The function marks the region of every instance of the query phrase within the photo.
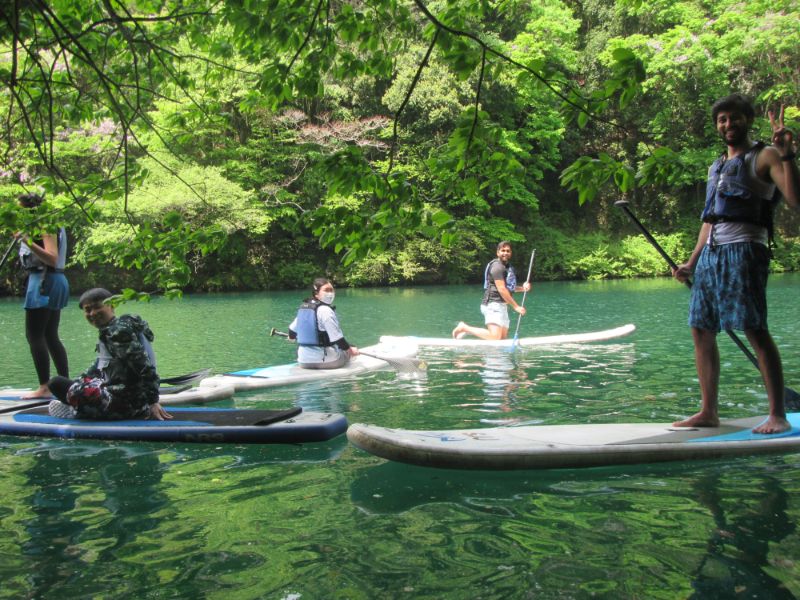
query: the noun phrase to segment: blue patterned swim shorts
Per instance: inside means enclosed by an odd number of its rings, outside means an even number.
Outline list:
[[[689,309],[689,325],[694,328],[719,332],[727,329],[746,330],[767,330],[767,318],[766,288],[769,264],[769,249],[762,244],[751,242],[741,242],[710,247],[706,246],[702,251],[695,270]]]

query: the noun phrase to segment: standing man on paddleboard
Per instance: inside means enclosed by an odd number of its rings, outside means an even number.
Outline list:
[[[697,243],[688,261],[673,271],[674,277],[684,283],[694,276],[689,312],[695,350],[695,359],[701,391],[701,411],[674,426],[710,427],[719,426],[718,397],[720,358],[715,336],[722,330],[743,330],[755,351],[769,401],[769,416],[753,432],[765,434],[779,433],[790,429],[784,406],[784,384],[781,357],[767,326],[766,288],[770,255],[769,249],[776,187],[790,207],[796,209],[800,206],[800,177],[795,159],[796,149],[793,133],[783,126],[783,105],[778,118],[770,110],[769,115],[773,133],[771,145],[750,141],[749,133],[756,112],[749,100],[738,94],[719,99],[712,107],[712,122],[728,149],[710,167],[701,228]]]
[[[520,315],[525,315],[526,310],[514,300],[512,294],[516,291],[528,291],[532,288],[527,280],[522,286],[517,286],[516,276],[513,267],[509,264],[512,254],[512,248],[509,241],[501,241],[497,246],[496,252],[497,258],[488,263],[484,275],[484,286],[485,290],[481,306],[481,311],[484,316],[486,328],[475,327],[459,322],[452,332],[452,338],[460,339],[469,334],[485,340],[501,340],[507,338],[510,322],[508,311],[508,304]]]
[[[49,411],[52,416],[63,418],[82,418],[104,420],[113,420],[135,418],[162,420],[172,418],[159,403],[159,377],[156,370],[155,356],[151,345],[153,334],[146,322],[141,317],[127,314],[116,318],[113,306],[106,301],[113,295],[105,288],[94,288],[85,292],[79,299],[79,307],[83,310],[86,320],[100,331],[97,347],[97,358],[92,366],[76,380],[58,376],[51,379],[48,385],[54,396],[59,399],[50,403]]]

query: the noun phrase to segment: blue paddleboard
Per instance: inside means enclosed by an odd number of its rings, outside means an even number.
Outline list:
[[[42,406],[0,415],[0,433],[5,435],[114,440],[213,443],[231,442],[236,443],[297,443],[326,441],[345,432],[347,425],[344,415],[332,413],[304,412],[299,408],[278,411],[274,410],[219,408],[169,408],[168,412],[174,417],[170,420],[129,420],[107,421],[56,418],[49,415],[46,406]]]

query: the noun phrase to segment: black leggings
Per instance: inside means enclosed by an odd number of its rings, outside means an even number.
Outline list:
[[[40,385],[47,383],[50,377],[50,358],[51,356],[58,374],[65,377],[69,377],[68,361],[67,354],[58,334],[60,319],[60,310],[51,310],[47,308],[25,309],[26,317],[25,323],[27,339]]]

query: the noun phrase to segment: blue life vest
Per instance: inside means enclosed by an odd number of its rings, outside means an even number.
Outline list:
[[[297,343],[301,346],[320,346],[325,347],[331,345],[327,332],[321,331],[319,329],[317,317],[317,310],[323,303],[315,299],[311,299],[303,302],[298,310],[296,322]]]
[[[765,146],[763,142],[757,142],[746,152],[729,159],[722,155],[713,163],[709,171],[704,209],[701,218],[706,223],[733,222],[749,223],[767,228],[771,240],[773,231],[773,213],[780,194],[776,190],[769,199],[759,194],[759,188],[771,187],[765,181],[754,181],[750,169],[750,161],[754,161],[758,152]]]
[[[515,271],[513,266],[509,265],[507,267],[507,272],[505,282],[509,291],[512,292],[516,289],[517,281]],[[489,272],[493,263],[500,262],[499,259],[494,259],[488,263],[485,270],[484,279],[484,289],[488,288],[490,282],[489,277]]]

